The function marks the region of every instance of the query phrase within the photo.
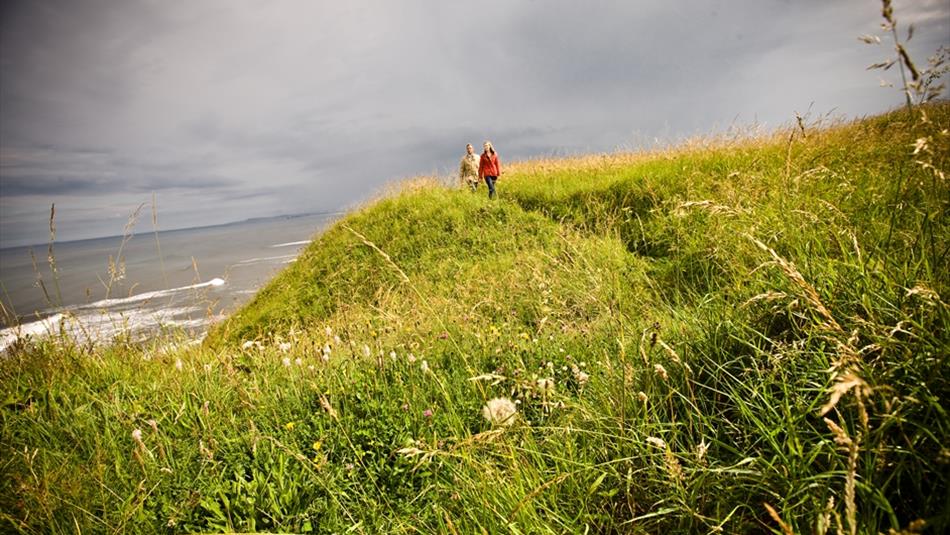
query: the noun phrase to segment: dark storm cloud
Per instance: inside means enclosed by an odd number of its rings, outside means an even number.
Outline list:
[[[42,241],[50,203],[57,203],[62,239],[117,233],[131,210],[155,196],[165,228],[227,221],[274,214],[337,210],[365,199],[388,180],[418,174],[451,173],[466,143],[492,139],[505,159],[629,148],[723,128],[734,122],[777,125],[808,109],[854,116],[882,111],[902,102],[897,90],[878,88],[879,73],[863,69],[889,54],[887,46],[868,47],[855,40],[859,34],[879,33],[879,8],[868,0],[819,1],[513,1],[487,0],[474,4],[447,2],[254,2],[211,0],[183,3],[152,1],[4,1],[0,18],[0,246]],[[910,53],[923,59],[950,36],[950,0],[896,2],[899,21],[918,25]],[[883,75],[894,83],[895,69]]]

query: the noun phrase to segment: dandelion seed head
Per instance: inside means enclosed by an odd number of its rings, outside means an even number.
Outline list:
[[[517,415],[517,407],[509,398],[493,398],[486,403],[482,410],[483,417],[494,425],[511,425],[514,421]]]

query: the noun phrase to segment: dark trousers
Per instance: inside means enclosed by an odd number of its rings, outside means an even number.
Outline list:
[[[495,195],[495,183],[497,179],[497,176],[485,176],[485,181],[488,187],[488,193],[489,199],[493,199]]]

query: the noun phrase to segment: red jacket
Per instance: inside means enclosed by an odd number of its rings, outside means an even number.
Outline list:
[[[491,176],[498,177],[501,173],[501,169],[499,160],[496,153],[490,155],[485,151],[481,156],[479,167],[479,178],[483,178],[486,176]]]

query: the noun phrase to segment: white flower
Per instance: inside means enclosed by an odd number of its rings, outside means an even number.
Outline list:
[[[423,373],[428,373],[430,370],[429,366],[426,360],[422,360],[421,365],[420,363],[420,368]]]
[[[572,367],[572,372],[576,380],[580,386],[584,385],[588,382],[589,378],[589,374],[585,372],[580,370],[578,366],[572,364],[571,369]]]
[[[327,362],[329,362],[330,358],[330,354],[328,353],[321,353],[321,360],[326,363]]]
[[[135,442],[140,443],[142,442],[142,433],[140,429],[134,429],[132,433],[132,437]]]
[[[665,441],[659,438],[650,436],[652,437],[647,437],[646,441],[651,444],[657,447],[662,449],[666,449],[667,445],[666,445]]]
[[[283,342],[285,343],[280,343],[278,347],[281,352],[285,353],[287,352],[291,349],[292,345],[290,342]]]
[[[324,354],[329,356],[331,352],[331,348],[329,344],[325,344],[322,351]]]
[[[364,344],[362,350],[363,355],[367,358],[371,356],[371,351],[369,347],[369,346]]]
[[[301,366],[303,362],[301,358],[296,358],[294,362],[297,366]]]
[[[287,367],[291,366],[291,362],[289,358],[285,357],[282,360],[283,365]]]
[[[498,425],[511,425],[514,421],[517,415],[517,409],[514,403],[509,398],[494,398],[489,400],[482,410],[482,414],[484,418],[493,424]]]
[[[341,338],[337,335],[336,334],[333,338],[335,344],[340,345],[342,344],[342,342]]]
[[[248,340],[250,341],[245,341],[242,345],[242,350],[245,350],[250,348],[254,346],[255,342]]]
[[[389,355],[392,360],[396,360],[397,359],[397,355],[395,351],[391,351]]]
[[[182,363],[181,359],[176,359],[174,366],[175,366],[176,370],[181,371],[182,371],[183,367],[183,363]]]
[[[332,328],[330,326],[326,326],[325,329],[326,336],[332,336],[333,334]]]
[[[408,362],[411,364],[415,363],[416,359],[416,357],[411,353],[409,353],[407,357]]]

